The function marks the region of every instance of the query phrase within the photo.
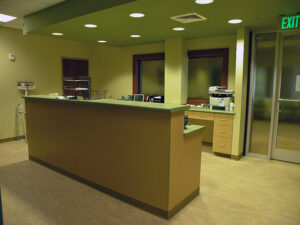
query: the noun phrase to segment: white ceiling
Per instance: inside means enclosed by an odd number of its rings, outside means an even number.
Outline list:
[[[12,16],[18,17],[17,19],[6,23],[0,22],[0,26],[3,26],[18,29],[22,29],[23,27],[23,17],[26,15],[31,14],[59,3],[64,1],[66,0],[0,0],[0,13],[5,14]]]

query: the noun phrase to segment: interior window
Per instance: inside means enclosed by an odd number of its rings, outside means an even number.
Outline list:
[[[140,67],[141,65],[141,75],[142,79],[141,86],[142,94],[147,95],[158,95],[163,96],[164,94],[164,60],[157,60],[155,61],[142,61]]]
[[[149,95],[154,96],[158,95],[160,96],[164,96],[164,68],[165,64],[164,57],[164,53],[157,53],[153,54],[133,55],[133,94],[143,94],[148,97]]]
[[[203,50],[189,51],[188,54],[189,59],[188,78],[188,103],[198,105],[204,103],[208,104],[209,100],[208,89],[211,86],[225,86],[227,89],[228,69],[228,49],[213,49],[211,50]]]

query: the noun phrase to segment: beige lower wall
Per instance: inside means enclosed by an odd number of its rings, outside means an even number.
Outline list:
[[[0,139],[12,138],[16,136],[16,105],[23,102],[21,97],[24,92],[17,89],[16,85],[17,81],[31,81],[35,82],[36,88],[31,94],[47,94],[51,92],[57,92],[62,93],[61,72],[62,74],[61,61],[61,57],[82,58],[91,59],[91,53],[92,45],[83,43],[55,38],[32,35],[23,35],[22,31],[0,27]],[[16,61],[9,61],[8,57],[9,53],[15,53]],[[93,72],[93,67],[90,61],[90,68],[92,74]],[[24,135],[22,130],[21,135]]]
[[[163,111],[113,106],[114,105],[87,104],[55,101],[42,99],[25,99],[28,110],[28,144],[29,154],[34,157],[59,168],[83,178],[94,183],[165,211],[168,211],[170,144],[170,123],[173,114]],[[179,136],[183,137],[183,122],[182,125]],[[44,118],[37,119],[40,114],[45,114]],[[183,121],[183,111],[180,117]],[[196,166],[199,171],[200,163]],[[193,179],[192,174],[188,180]],[[151,137],[154,141],[149,141]],[[192,151],[195,149],[186,149]]]

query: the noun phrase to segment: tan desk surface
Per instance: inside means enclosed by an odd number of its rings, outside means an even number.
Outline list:
[[[188,109],[188,111],[197,111],[202,112],[215,113],[226,114],[230,114],[234,115],[236,113],[231,111],[217,110],[213,110],[205,108],[195,107],[190,107],[192,108]]]

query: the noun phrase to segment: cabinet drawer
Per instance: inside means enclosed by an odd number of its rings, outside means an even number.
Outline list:
[[[216,127],[222,126],[227,127],[231,127],[232,129],[233,123],[233,115],[219,114],[215,114],[215,127],[218,126]]]
[[[226,137],[231,138],[232,136],[232,126],[222,126],[214,125],[214,136],[222,137]]]
[[[214,113],[198,112],[193,112],[193,114],[191,118],[195,119],[208,120],[212,120],[213,122],[214,118]]]
[[[192,118],[193,114],[195,113],[191,111],[185,111],[185,115],[188,115],[189,118]]]
[[[213,141],[213,150],[211,151],[225,154],[231,154],[232,138],[224,137],[222,137],[214,136]]]

